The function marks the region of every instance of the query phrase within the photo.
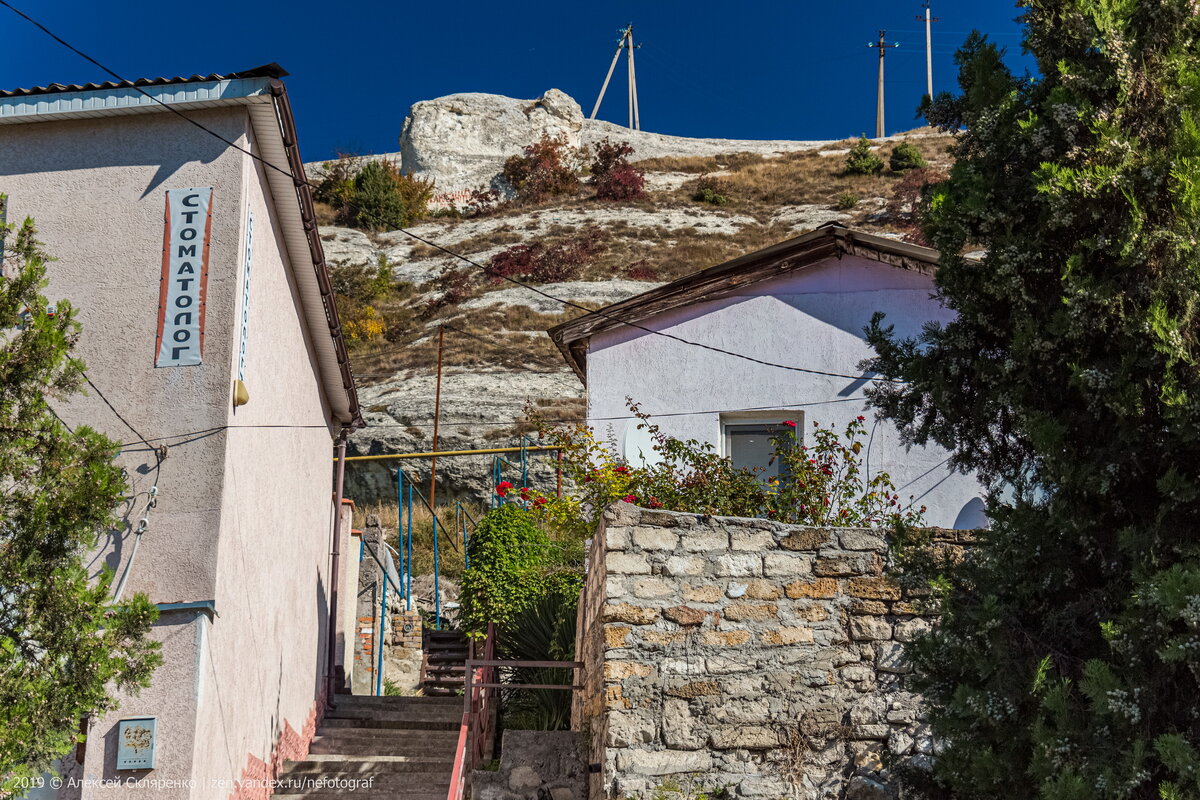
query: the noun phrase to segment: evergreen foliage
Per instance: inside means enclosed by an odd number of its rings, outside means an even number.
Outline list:
[[[846,174],[860,174],[867,175],[880,173],[885,165],[881,158],[874,154],[870,140],[863,135],[850,150],[846,157],[845,168]]]
[[[70,432],[51,410],[48,400],[66,401],[80,389],[85,365],[70,353],[81,332],[72,307],[64,301],[52,306],[41,292],[46,283],[47,256],[41,251],[32,222],[27,220],[14,237],[5,236],[4,276],[0,278],[0,428],[0,795],[37,775],[76,744],[81,718],[115,708],[114,688],[130,692],[146,685],[161,656],[146,635],[158,612],[143,594],[113,604],[111,571],[91,581],[83,560],[97,545],[99,531],[115,526],[114,512],[127,489],[120,470],[112,460],[120,445],[84,425]]]
[[[928,163],[919,149],[908,141],[902,141],[894,147],[889,159],[889,168],[894,172],[899,172],[926,167]]]
[[[432,198],[434,187],[432,182],[400,173],[391,163],[383,161],[373,161],[364,165],[353,178],[353,189],[340,215],[354,227],[376,231],[389,231],[404,227],[425,216],[428,211],[428,203]]]
[[[950,180],[933,187],[924,217],[925,235],[942,254],[936,284],[956,320],[927,328],[917,340],[899,340],[876,318],[867,334],[877,353],[871,368],[907,383],[878,384],[872,402],[915,443],[936,442],[952,451],[954,467],[976,471],[990,484],[991,529],[982,533],[971,558],[955,565],[916,545],[905,552],[911,580],[926,579],[940,592],[943,623],[909,650],[942,750],[923,782],[930,797],[1148,800],[1200,796],[1200,474],[1200,268],[1200,19],[1193,3],[1180,0],[1028,0],[1023,18],[1040,77],[1016,80],[998,64],[1002,52],[976,34],[959,53],[961,97],[939,96],[928,108],[930,122],[956,129],[963,124]],[[986,247],[982,261],[959,254]]]

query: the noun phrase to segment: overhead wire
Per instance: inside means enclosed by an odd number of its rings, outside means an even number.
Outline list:
[[[491,276],[496,277],[558,303],[652,335],[660,336],[687,345],[768,367],[822,376],[858,380],[865,376],[782,364],[695,341],[629,321],[601,310],[595,310],[576,302],[555,296],[530,284],[479,263],[464,255],[404,228],[397,228],[396,231],[478,269]],[[117,80],[128,84],[136,91],[192,125],[267,167],[290,178],[294,184],[317,188],[312,182],[300,177],[214,131],[158,98],[65,40],[6,0],[0,0],[0,4],[36,27],[55,41]],[[900,383],[894,379],[874,377],[868,379],[874,381]]]

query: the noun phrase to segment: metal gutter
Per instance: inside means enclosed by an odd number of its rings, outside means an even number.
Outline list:
[[[277,79],[272,79],[268,90],[273,98],[289,169],[300,212],[301,222],[306,239],[325,316],[332,342],[343,389],[346,393],[349,405],[349,419],[341,421],[348,428],[361,428],[366,426],[359,402],[344,338],[335,304],[329,271],[318,230],[310,185],[306,182],[304,167],[299,152],[294,118],[284,83]]]

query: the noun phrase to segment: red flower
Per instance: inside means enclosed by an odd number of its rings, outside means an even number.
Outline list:
[[[858,422],[865,422],[865,416],[860,415],[856,418]]]
[[[629,467],[623,465],[615,467],[614,472],[618,474],[625,475],[629,474]]]
[[[537,497],[533,502],[534,507],[540,507],[548,503],[547,497]]]
[[[508,491],[514,488],[514,485],[508,481],[503,481],[497,485],[495,490],[497,495],[501,497],[507,496]]]
[[[624,502],[632,504],[636,502],[637,499],[635,495],[629,494],[622,498]]]
[[[797,423],[792,420],[785,420],[782,424],[788,427],[792,428],[796,428]]]
[[[664,504],[655,497],[651,496],[648,500],[647,504],[649,508],[653,509],[662,508]]]

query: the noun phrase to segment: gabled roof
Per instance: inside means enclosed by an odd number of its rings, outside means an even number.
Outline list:
[[[329,273],[315,218],[312,196],[298,148],[294,119],[284,84],[279,78],[288,73],[274,63],[250,70],[220,75],[148,78],[96,84],[70,85],[59,84],[0,92],[0,125],[41,123],[59,120],[148,113],[180,112],[202,108],[245,106],[249,115],[282,230],[287,251],[300,292],[302,310],[316,352],[320,378],[335,419],[346,427],[364,427],[363,419],[334,300]]]
[[[827,223],[813,231],[684,277],[665,285],[581,316],[550,329],[548,333],[578,377],[586,385],[587,353],[591,337],[600,332],[620,327],[625,323],[640,323],[662,312],[721,297],[746,286],[810,267],[828,258],[852,255],[932,276],[938,262],[938,252],[932,249],[850,229],[837,223]]]

